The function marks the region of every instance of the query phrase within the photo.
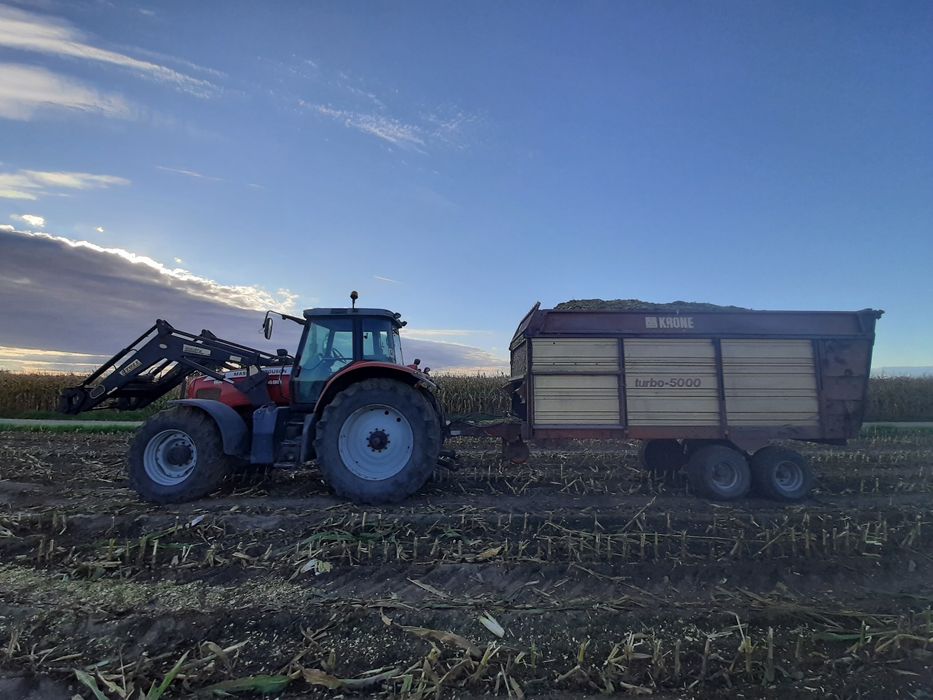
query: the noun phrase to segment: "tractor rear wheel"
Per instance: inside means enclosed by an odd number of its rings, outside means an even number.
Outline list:
[[[737,450],[727,446],[714,444],[699,448],[691,454],[687,467],[687,477],[693,492],[712,499],[726,501],[744,497],[750,489],[751,477],[749,465],[745,456]]]
[[[442,443],[440,425],[433,406],[418,389],[402,382],[383,378],[362,380],[340,392],[325,409],[316,427],[315,446],[319,467],[326,482],[336,494],[362,504],[378,504],[399,501],[414,493],[424,485],[437,465]]]
[[[807,496],[813,484],[813,473],[805,458],[797,452],[783,447],[768,445],[759,450],[751,457],[751,474],[754,487],[760,495],[777,500],[791,502],[801,500]]]
[[[665,439],[643,441],[639,454],[640,462],[645,469],[657,474],[672,473],[677,471],[685,465],[687,461],[684,446],[675,440]]]
[[[143,500],[163,504],[184,502],[205,496],[219,487],[231,471],[232,461],[224,452],[221,436],[213,419],[200,410],[186,407],[174,407],[155,414],[138,429],[131,442],[127,456],[128,477],[130,484]]]

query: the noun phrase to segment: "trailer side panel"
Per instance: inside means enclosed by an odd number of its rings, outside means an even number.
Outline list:
[[[807,340],[723,340],[721,344],[727,418],[728,426],[818,426],[820,417],[813,343]]]
[[[537,425],[620,425],[622,420],[620,407],[619,380],[620,365],[618,340],[611,338],[532,338],[534,385],[534,416]]]
[[[713,342],[709,339],[643,339],[627,338],[623,340],[625,356],[625,378],[628,415],[628,424],[634,426],[720,426],[718,398],[719,389]]]
[[[772,439],[839,441],[857,435],[864,413],[875,324],[881,313],[870,309],[856,312],[702,312],[680,314],[660,312],[575,312],[544,310],[534,307],[522,321],[511,344],[513,386],[524,413],[523,435],[528,438],[604,437],[621,434],[640,439],[725,439],[748,445],[761,445]]]

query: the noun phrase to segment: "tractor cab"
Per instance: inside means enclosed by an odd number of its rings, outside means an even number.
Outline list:
[[[304,311],[305,323],[294,366],[291,383],[292,399],[295,404],[314,406],[328,381],[335,375],[352,364],[363,362],[373,362],[404,365],[399,331],[406,323],[400,319],[400,314],[383,309],[351,308],[315,308]]]

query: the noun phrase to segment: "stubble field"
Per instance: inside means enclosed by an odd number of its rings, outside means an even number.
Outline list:
[[[533,452],[527,465],[502,464],[495,441],[459,441],[462,468],[441,474],[421,494],[396,507],[360,507],[332,498],[314,470],[271,473],[261,480],[235,482],[208,500],[159,508],[139,502],[127,486],[122,465],[128,434],[0,432],[0,697],[122,698],[273,694],[287,698],[377,694],[394,697],[562,697],[622,693],[663,697],[929,697],[933,683],[933,431],[875,431],[845,448],[803,447],[819,478],[813,498],[793,506],[752,498],[726,505],[692,497],[682,479],[659,481],[638,468],[635,443],[586,442]]]

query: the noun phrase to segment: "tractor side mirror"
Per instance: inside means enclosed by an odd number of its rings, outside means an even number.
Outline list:
[[[271,339],[272,335],[273,327],[273,319],[268,314],[264,319],[262,326],[262,331],[264,336],[267,340]]]

